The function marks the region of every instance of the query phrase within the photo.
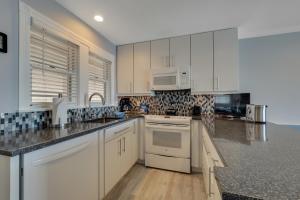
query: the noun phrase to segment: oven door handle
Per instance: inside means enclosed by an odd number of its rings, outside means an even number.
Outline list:
[[[167,130],[171,130],[184,131],[188,131],[190,130],[190,126],[186,125],[188,126],[184,126],[168,125],[152,125],[146,124],[145,127],[148,128],[154,129]]]

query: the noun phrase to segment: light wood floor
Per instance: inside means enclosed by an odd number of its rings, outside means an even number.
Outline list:
[[[192,175],[168,171],[150,168],[147,168],[141,165],[137,164],[132,168],[129,172],[113,189],[107,196],[104,200],[207,200],[204,190],[203,179],[201,174],[192,174]]]

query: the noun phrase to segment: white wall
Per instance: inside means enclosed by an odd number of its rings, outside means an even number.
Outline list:
[[[240,40],[240,84],[241,90],[249,90],[251,93],[251,101],[255,104],[266,104],[269,106],[268,111],[268,121],[281,124],[285,124],[300,125],[300,44],[300,33],[290,33],[287,34]]]
[[[19,7],[18,0],[0,0],[0,32],[7,34],[8,38],[8,53],[4,54],[0,53],[0,112],[15,112],[18,108],[18,84],[19,86],[18,79],[18,11]]]

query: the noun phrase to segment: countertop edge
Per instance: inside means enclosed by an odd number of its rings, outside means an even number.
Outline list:
[[[34,145],[26,147],[21,148],[14,151],[12,151],[0,150],[0,155],[3,156],[12,157],[28,153],[41,149],[63,142],[76,138],[104,129],[108,128],[109,127],[124,123],[135,119],[142,118],[145,116],[131,116],[128,118],[121,119],[119,120],[114,122],[110,122],[106,124],[101,125],[101,126],[85,130],[77,132],[75,132],[71,135],[66,136],[61,138],[55,139],[51,141],[47,141],[47,142]]]

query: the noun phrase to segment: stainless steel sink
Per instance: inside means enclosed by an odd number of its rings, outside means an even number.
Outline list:
[[[102,123],[102,124],[111,122],[119,120],[118,118],[97,118],[99,119],[94,119],[82,121],[85,123]]]

